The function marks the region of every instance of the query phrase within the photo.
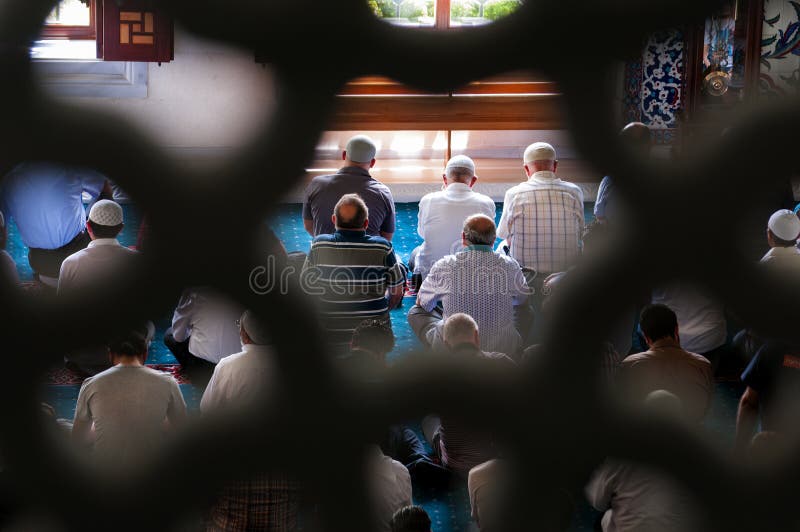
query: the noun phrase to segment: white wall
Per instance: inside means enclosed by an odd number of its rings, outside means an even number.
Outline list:
[[[269,119],[275,104],[272,73],[269,69],[255,62],[253,52],[197,38],[176,27],[175,40],[175,59],[170,63],[149,64],[148,94],[146,98],[68,98],[69,101],[84,107],[113,111],[143,130],[171,153],[190,164],[205,164],[218,160],[222,164],[235,148],[245,145],[259,126]]]

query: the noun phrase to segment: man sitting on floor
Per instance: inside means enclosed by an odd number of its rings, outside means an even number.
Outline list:
[[[774,212],[768,221],[767,238],[770,249],[762,258],[760,262],[770,269],[778,271],[785,271],[800,278],[800,251],[797,247],[797,241],[800,234],[800,219],[791,211],[784,209]]]
[[[147,357],[146,327],[142,327],[112,341],[107,348],[113,367],[85,380],[79,392],[72,429],[73,440],[80,445],[91,444],[93,457],[98,465],[120,471],[134,471],[163,444],[165,427],[172,431],[176,430],[184,423],[186,416],[186,406],[176,381],[172,376],[143,366]]]
[[[319,311],[323,326],[328,331],[329,344],[343,352],[350,343],[354,331],[360,322],[368,318],[377,318],[389,321],[389,310],[398,306],[403,298],[405,277],[404,271],[396,257],[391,243],[381,237],[367,235],[366,230],[369,226],[369,211],[364,201],[356,194],[345,194],[338,202],[333,211],[332,220],[336,230],[333,234],[318,235],[314,240],[303,269],[303,283],[310,292],[318,295]]]
[[[335,228],[329,215],[341,197],[346,194],[358,194],[368,207],[370,218],[366,231],[368,235],[380,236],[391,242],[395,227],[395,207],[392,195],[388,187],[374,179],[368,171],[375,165],[376,146],[373,140],[364,135],[358,135],[349,139],[342,154],[344,165],[336,174],[314,177],[305,190],[303,205],[303,221],[306,231],[313,237],[334,232]]]
[[[8,219],[14,218],[23,243],[29,248],[28,259],[36,279],[46,286],[56,288],[61,264],[65,258],[88,245],[91,239],[85,230],[86,212],[83,203],[83,192],[87,193],[91,201],[95,201],[98,197],[111,198],[113,194],[110,185],[104,176],[90,169],[46,162],[29,161],[18,164],[4,177],[1,184],[2,210]]]
[[[736,423],[736,450],[741,453],[747,449],[760,415],[762,431],[777,432],[792,439],[798,434],[797,421],[800,415],[800,346],[778,341],[769,341],[761,347],[742,374],[740,380],[747,386],[740,400]]]
[[[768,220],[767,229],[767,242],[770,248],[760,261],[760,265],[767,272],[793,280],[800,279],[800,251],[797,247],[797,241],[800,236],[800,220],[793,212],[786,209],[775,211]],[[733,340],[733,345],[740,353],[747,363],[752,359],[766,340],[762,335],[752,329],[747,328],[738,332]]]
[[[396,424],[389,427],[380,443],[381,450],[387,455],[403,464],[408,470],[413,480],[427,486],[446,485],[450,479],[449,471],[434,462],[428,455],[424,446],[415,432],[404,424]],[[356,373],[363,370],[368,377],[372,369],[385,369],[387,362],[386,358],[395,346],[395,338],[391,327],[387,322],[376,319],[362,321],[354,332],[349,355],[341,359],[340,367]]]
[[[585,489],[586,498],[592,506],[604,513],[600,521],[601,530],[605,532],[672,531],[688,531],[699,530],[698,509],[690,495],[675,481],[657,470],[636,463],[612,459],[608,459],[596,469]],[[662,416],[680,421],[687,413],[678,397],[664,390],[655,390],[645,397],[644,403],[651,415]]]
[[[205,387],[214,371],[215,365],[224,357],[241,351],[239,328],[236,324],[244,309],[242,305],[208,287],[195,287],[185,289],[173,314],[171,327],[165,332],[164,343],[186,371],[192,382],[201,390]]]
[[[475,165],[472,159],[462,154],[451,158],[447,163],[443,177],[443,190],[427,194],[420,199],[417,232],[424,242],[412,251],[409,266],[413,273],[415,281],[414,286],[418,289],[419,285],[435,262],[447,255],[453,254],[461,249],[462,245],[461,235],[463,220],[474,214],[482,214],[495,219],[495,202],[489,197],[473,191],[473,187],[478,179],[475,173]]]
[[[653,289],[651,302],[665,305],[675,312],[681,333],[681,346],[685,350],[702,355],[712,363],[712,368],[716,368],[724,354],[727,340],[727,325],[724,306],[703,288],[683,281],[674,281]]]
[[[59,296],[74,296],[86,291],[96,289],[115,280],[114,276],[132,272],[139,259],[139,253],[121,245],[117,238],[123,227],[123,211],[120,205],[110,200],[101,200],[92,205],[86,225],[86,229],[91,241],[86,248],[72,254],[63,261],[58,279],[57,292]],[[109,361],[105,345],[78,349],[67,354],[68,367],[90,374],[94,374],[109,367]],[[155,328],[149,323],[148,342]]]
[[[656,390],[665,390],[675,395],[680,401],[688,419],[698,423],[702,421],[711,403],[713,395],[713,384],[711,364],[705,357],[681,349],[678,323],[675,313],[666,305],[652,304],[645,307],[640,314],[640,327],[649,348],[648,351],[628,356],[622,362],[619,375],[622,383],[622,390],[627,393],[626,399],[639,403],[650,393]]]
[[[419,289],[416,305],[408,312],[408,321],[419,339],[424,345],[435,348],[442,347],[442,328],[445,319],[457,313],[466,313],[474,318],[481,330],[481,348],[488,351],[501,352],[513,356],[520,347],[521,338],[514,325],[515,306],[521,305],[527,296],[528,287],[518,263],[510,257],[495,253],[492,248],[495,238],[494,220],[484,215],[472,215],[463,223],[462,242],[466,249],[455,254],[444,257],[435,263]],[[435,308],[440,301],[443,307],[443,315]]]
[[[120,244],[117,238],[124,225],[122,206],[111,200],[101,200],[92,205],[86,225],[87,232],[91,240],[86,248],[70,255],[62,262],[58,282],[58,295],[72,294],[78,291],[98,286],[98,283],[108,282],[122,270],[132,271],[138,256],[137,252]]]
[[[423,432],[444,466],[465,478],[473,467],[495,457],[494,443],[490,435],[482,431],[465,427],[444,417],[428,416],[423,421]],[[462,360],[472,361],[482,360],[512,368],[516,365],[510,358],[501,353],[490,353],[481,350],[480,345],[479,327],[473,318],[466,314],[459,313],[451,316],[446,320],[443,329],[444,340],[449,354],[455,361]]]
[[[566,270],[576,262],[581,250],[581,237],[585,226],[582,190],[577,185],[560,179],[556,174],[558,163],[555,150],[549,143],[537,142],[526,147],[523,158],[525,172],[529,179],[525,182],[509,189],[505,195],[502,215],[497,230],[497,235],[505,240],[499,249],[508,248],[508,254],[515,259],[526,272],[526,279],[532,291],[528,306],[520,308],[517,316],[519,328],[525,344],[537,340],[540,326],[534,319],[539,312],[543,295],[540,285],[548,275]]]
[[[222,359],[216,366],[200,402],[201,413],[205,415],[225,409],[231,411],[251,405],[256,401],[272,399],[279,383],[277,363],[274,354],[268,345],[268,334],[265,326],[253,311],[245,310],[238,321],[242,351]],[[210,511],[206,530],[222,532],[260,530],[275,532],[296,529],[300,505],[300,484],[282,472],[257,473],[250,478],[235,479],[225,485]]]

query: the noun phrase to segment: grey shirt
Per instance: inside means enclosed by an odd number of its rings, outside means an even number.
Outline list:
[[[395,210],[393,198],[388,187],[371,177],[369,172],[359,167],[350,166],[342,168],[335,174],[314,177],[304,191],[303,218],[314,222],[314,236],[335,233],[335,228],[331,220],[335,205],[344,194],[358,193],[366,204],[369,211],[369,223],[367,234],[395,233]]]
[[[176,381],[172,376],[143,366],[121,366],[117,365],[85,380],[80,390],[76,406],[75,421],[93,422],[95,430],[94,456],[99,463],[113,465],[116,469],[133,467],[160,445],[164,436],[163,422],[168,417],[172,422],[186,417],[186,406]]]

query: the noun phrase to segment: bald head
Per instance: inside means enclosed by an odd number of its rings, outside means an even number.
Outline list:
[[[464,245],[485,245],[492,246],[496,238],[496,228],[494,220],[485,215],[479,214],[470,216],[464,222],[462,238],[463,236]]]
[[[478,326],[475,320],[467,314],[463,313],[457,313],[450,316],[444,323],[442,333],[443,339],[448,347],[452,348],[464,344],[470,343],[479,346],[479,337]]]
[[[357,194],[347,194],[342,196],[335,206],[332,218],[334,225],[337,229],[360,230],[366,229],[368,222],[368,209],[362,198]]]
[[[632,149],[643,152],[650,147],[651,141],[650,131],[647,125],[641,122],[632,122],[623,127],[619,134],[622,142]]]

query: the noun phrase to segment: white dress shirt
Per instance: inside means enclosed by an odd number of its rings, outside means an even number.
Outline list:
[[[192,355],[216,364],[224,357],[241,351],[239,328],[236,323],[244,311],[244,307],[221,294],[205,287],[196,287],[185,290],[174,312],[172,322],[172,334],[176,341],[182,342],[189,338],[189,351]]]
[[[476,214],[483,214],[494,220],[496,207],[494,202],[490,197],[473,191],[469,185],[462,183],[451,183],[443,190],[427,194],[420,199],[417,232],[424,241],[421,246],[416,261],[415,272],[425,276],[436,261],[447,255],[453,254],[462,249],[462,235],[464,220],[469,216]]]
[[[666,286],[653,290],[651,302],[666,305],[675,312],[678,322],[681,347],[687,351],[700,354],[708,353],[724,344],[727,338],[727,324],[723,305],[717,301],[703,290],[697,287],[680,283],[672,283]]]
[[[95,286],[101,282],[107,282],[112,279],[115,273],[127,268],[132,268],[138,258],[138,252],[123,246],[114,238],[100,238],[91,241],[87,248],[80,250],[66,258],[61,265],[58,283],[58,293],[61,294]]]
[[[269,346],[253,344],[240,345],[241,351],[226,357],[219,361],[201,399],[200,410],[204,413],[224,407],[239,406],[246,405],[257,399],[261,399],[273,389],[274,385],[276,368],[274,354]]]
[[[482,350],[509,354],[515,352],[521,340],[514,324],[514,306],[522,303],[527,297],[529,290],[519,264],[510,257],[493,252],[491,246],[470,246],[463,251],[445,257],[436,262],[423,282],[418,293],[418,303],[429,313],[440,300],[444,311],[444,320],[455,313],[465,313],[471,316],[478,324]]]
[[[508,190],[505,195],[502,215],[496,235],[507,240],[510,246],[510,253],[523,267],[544,273],[564,271],[574,262],[580,252],[581,240],[585,222],[584,218],[583,193],[577,185],[561,180],[554,172],[540,171],[533,174],[527,181]]]
[[[370,491],[378,522],[378,530],[382,532],[391,532],[391,519],[394,513],[401,508],[412,504],[412,487],[409,472],[403,464],[383,454],[380,448],[376,445],[370,445],[367,451],[368,470],[370,474]]]

